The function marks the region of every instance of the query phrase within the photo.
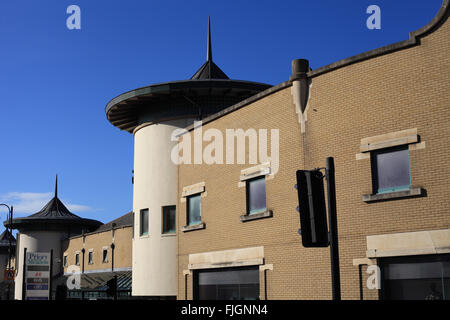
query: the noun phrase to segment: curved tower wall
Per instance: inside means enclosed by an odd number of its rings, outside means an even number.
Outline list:
[[[172,132],[178,128],[184,128],[193,123],[193,119],[182,119],[180,120],[172,120],[142,127],[134,133],[134,183],[133,198],[134,226],[132,272],[132,296],[176,296],[177,270],[176,254],[177,250],[176,234],[172,235],[162,235],[162,206],[177,205],[177,165],[171,161],[171,152],[177,142],[171,140]],[[141,209],[149,209],[149,231],[147,236],[140,236],[140,213]],[[176,228],[178,233],[179,226],[177,221]]]
[[[18,239],[16,255],[18,264],[16,265],[17,271],[15,279],[15,299],[22,300],[23,270],[24,252],[24,248],[27,248],[27,252],[50,252],[53,248],[53,270],[52,275],[54,276],[60,273],[62,269],[62,256],[61,243],[67,236],[67,232],[57,231],[23,231],[17,234]]]

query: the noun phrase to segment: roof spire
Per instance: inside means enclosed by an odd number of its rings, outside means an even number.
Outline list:
[[[208,16],[208,36],[207,53],[207,61],[212,61],[212,56],[211,39],[210,21],[210,16]]]
[[[55,198],[57,198],[57,192],[58,178],[57,173],[56,175],[55,190]]]

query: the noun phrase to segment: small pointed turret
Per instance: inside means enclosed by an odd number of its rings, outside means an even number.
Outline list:
[[[208,27],[207,52],[206,61],[200,68],[191,78],[191,80],[199,80],[220,79],[229,79],[227,75],[213,62],[212,57],[212,51],[211,30],[210,17],[208,17]]]

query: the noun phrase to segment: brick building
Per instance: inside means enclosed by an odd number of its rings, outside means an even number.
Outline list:
[[[132,223],[134,213],[130,212],[114,220],[104,224],[93,231],[84,233],[68,238],[62,242],[63,260],[64,277],[61,282],[64,286],[67,277],[71,275],[73,271],[69,268],[77,268],[76,272],[80,272],[80,288],[76,289],[68,290],[68,297],[88,299],[109,298],[106,292],[108,281],[117,275],[117,280],[118,298],[131,296],[132,250],[132,242],[133,232]]]
[[[334,157],[336,169],[337,206],[342,299],[429,299],[450,297],[450,220],[448,194],[450,187],[450,126],[450,55],[449,0],[444,0],[440,11],[429,24],[410,34],[410,39],[352,57],[312,71],[304,60],[293,61],[294,69],[290,79],[202,120],[202,130],[228,137],[226,129],[255,130],[261,137],[259,129],[267,129],[268,142],[278,134],[280,144],[267,146],[269,155],[279,149],[279,158],[264,159],[252,164],[247,143],[245,164],[179,164],[178,171],[177,230],[177,299],[184,299],[256,299],[331,299],[330,257],[329,248],[303,248],[298,232],[299,222],[297,193],[294,188],[296,170],[325,167],[325,157]],[[366,285],[367,267],[378,265],[381,288],[369,290]],[[179,141],[195,140],[196,131],[192,124]]]

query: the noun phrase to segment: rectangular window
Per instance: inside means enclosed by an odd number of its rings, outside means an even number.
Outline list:
[[[174,233],[176,232],[176,206],[166,206],[162,208],[162,221],[163,223],[162,228],[162,232],[163,234]]]
[[[450,300],[450,254],[437,254],[437,255],[397,257],[380,259],[380,266],[382,274],[381,293],[382,297],[387,300]]]
[[[79,266],[80,264],[79,257],[79,253],[76,253],[75,256],[75,265]]]
[[[88,256],[88,264],[93,264],[93,252],[91,251],[89,251]]]
[[[148,209],[144,209],[140,211],[140,236],[148,235],[149,225],[149,211]]]
[[[373,183],[373,193],[383,193],[407,190],[411,187],[409,151],[407,145],[404,146],[384,149],[377,150],[371,152],[372,175]]]
[[[259,267],[245,267],[243,268],[237,268],[215,269],[196,271],[194,274],[194,300],[259,300]]]
[[[108,261],[108,251],[107,249],[103,249],[103,253],[102,260],[103,263],[107,263]]]
[[[66,254],[63,258],[63,266],[66,267],[67,267],[68,263],[67,255]]]
[[[247,203],[247,214],[251,214],[258,213],[266,211],[266,189],[265,176],[264,176],[246,181]]]
[[[195,195],[189,196],[187,199],[187,224],[190,225],[200,224],[201,222],[201,197],[200,193]]]

